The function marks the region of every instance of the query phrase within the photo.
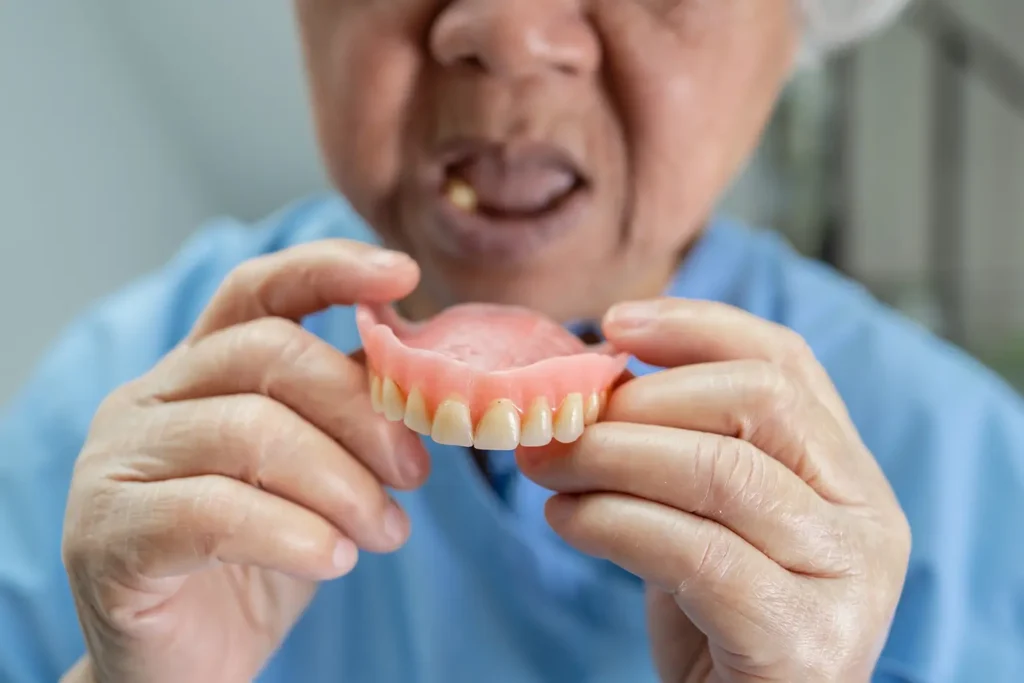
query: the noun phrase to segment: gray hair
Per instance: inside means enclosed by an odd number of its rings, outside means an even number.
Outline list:
[[[796,0],[804,26],[803,61],[813,61],[835,50],[867,37],[893,20],[909,5],[912,0]]]

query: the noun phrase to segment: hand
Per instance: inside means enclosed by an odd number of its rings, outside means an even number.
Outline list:
[[[518,457],[525,474],[556,493],[545,512],[553,529],[580,551],[609,560],[644,578],[648,586],[648,616],[655,660],[664,683],[868,682],[884,643],[905,578],[910,546],[909,526],[887,481],[857,433],[838,394],[804,342],[793,332],[719,304],[660,299],[639,308],[633,318],[624,307],[610,312],[604,330],[612,344],[665,371],[626,382],[612,394],[605,421],[588,428],[581,440],[559,453],[522,451]]]
[[[408,294],[418,283],[419,271],[411,260],[369,246],[330,240],[298,247],[244,264],[228,277],[188,337],[148,374],[111,393],[98,411],[71,481],[62,551],[85,636],[93,678],[104,683],[207,681],[248,683],[255,677],[311,600],[318,582],[347,574],[357,562],[357,547],[384,553],[403,545],[409,530],[407,517],[389,497],[383,486],[406,489],[420,485],[429,473],[427,455],[415,434],[372,413],[365,367],[301,328],[297,320],[333,304],[393,301]]]

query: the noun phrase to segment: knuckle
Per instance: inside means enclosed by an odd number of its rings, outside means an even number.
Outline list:
[[[247,347],[259,349],[258,354],[263,360],[263,371],[260,391],[268,396],[274,394],[274,390],[298,367],[305,365],[322,367],[310,357],[319,353],[322,347],[318,339],[292,321],[277,317],[266,317],[248,324],[243,336]]]
[[[751,456],[749,444],[745,441],[712,435],[702,435],[698,439],[694,459],[693,481],[701,482],[701,499],[698,505],[699,511],[722,510],[750,504],[752,497],[762,497],[766,474],[764,466]]]
[[[795,406],[799,404],[801,397],[800,387],[781,366],[769,363],[757,363],[752,370],[754,377],[755,394],[754,401],[755,412],[773,418],[791,414]]]
[[[719,527],[710,524],[705,527],[703,543],[699,557],[686,576],[678,582],[673,594],[678,596],[693,590],[705,590],[712,589],[722,584],[723,580],[731,571],[734,563],[734,555],[726,537]]]
[[[207,558],[215,557],[221,544],[236,537],[251,517],[251,506],[242,504],[229,486],[229,482],[219,477],[212,477],[201,480],[187,498],[181,499],[179,523],[190,530],[193,550],[197,557]]]
[[[801,367],[814,359],[814,353],[810,345],[802,335],[791,329],[785,328],[782,334],[778,358],[778,364],[784,368],[790,368]]]
[[[374,528],[378,525],[376,521],[382,518],[389,500],[383,489],[378,485],[360,486],[348,478],[338,477],[334,487],[333,505],[335,514],[346,524],[360,528]]]
[[[902,559],[908,559],[911,552],[913,541],[913,534],[911,525],[905,513],[899,508],[897,513],[893,515],[892,525],[893,541],[896,550]]]
[[[291,421],[284,419],[285,407],[261,394],[247,394],[239,396],[224,406],[227,413],[222,421],[221,434],[231,449],[238,449],[246,454],[241,478],[251,483],[259,483],[284,443],[297,440],[299,436],[291,426]]]
[[[241,308],[254,318],[267,314],[260,291],[266,286],[266,269],[267,257],[257,257],[241,264],[228,273],[222,283],[214,300],[218,304]]]
[[[263,350],[272,355],[280,357],[295,350],[297,344],[307,341],[300,326],[292,321],[281,317],[269,316],[252,321],[242,326],[242,337],[246,345],[252,347]],[[297,350],[303,350],[300,345]]]
[[[238,265],[226,275],[222,284],[222,290],[234,294],[242,294],[252,291],[263,278],[264,265],[266,261],[265,257],[256,257]]]

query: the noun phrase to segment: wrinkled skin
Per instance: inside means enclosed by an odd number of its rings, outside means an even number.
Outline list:
[[[372,411],[364,365],[303,330],[295,321],[331,304],[396,300],[416,287],[419,271],[408,256],[377,263],[371,258],[386,251],[336,240],[298,247],[247,263],[229,276],[187,338],[150,372],[109,395],[98,412],[72,478],[62,549],[91,660],[68,678],[116,683],[249,682],[264,665],[314,595],[318,582],[346,575],[356,564],[359,548],[381,553],[398,549],[408,537],[409,521],[383,488],[412,489],[424,483],[430,466],[420,440],[404,427],[386,422]]]
[[[789,0],[295,0],[325,164],[335,184],[391,247],[412,257],[377,261],[380,250],[339,241],[306,245],[246,264],[228,278],[190,335],[150,373],[111,393],[97,414],[71,484],[63,550],[90,655],[66,678],[109,682],[250,681],[282,641],[322,581],[347,574],[361,549],[384,553],[404,544],[410,525],[383,488],[416,489],[426,478],[430,462],[412,433],[371,413],[364,366],[301,330],[299,319],[331,304],[396,301],[411,318],[429,315],[455,302],[477,300],[524,304],[560,319],[602,317],[619,301],[648,300],[657,304],[631,326],[617,308],[605,320],[605,333],[620,348],[668,371],[624,383],[611,397],[608,418],[553,460],[525,450],[518,455],[524,473],[556,492],[547,512],[552,527],[581,551],[613,561],[648,581],[652,653],[665,683],[867,681],[882,646],[906,570],[909,536],[905,519],[823,370],[793,333],[716,304],[655,300],[722,193],[752,151],[792,67],[800,30]],[[437,146],[463,135],[504,143],[542,142],[572,153],[586,174],[592,191],[584,222],[544,248],[516,261],[458,254],[437,241],[426,218],[433,198],[418,182],[418,170]]]
[[[605,421],[592,427],[574,445],[522,450],[519,459],[525,474],[558,494],[548,502],[547,517],[554,530],[580,551],[610,560],[648,581],[648,614],[655,658],[664,682],[713,683],[868,681],[882,649],[903,584],[910,550],[910,529],[885,478],[859,437],[829,379],[801,339],[792,332],[723,305],[667,299],[611,310],[603,326],[609,339],[642,360],[669,370],[626,382],[612,395]]]
[[[559,319],[599,318],[614,301],[659,295],[682,252],[703,226],[714,204],[753,150],[792,68],[798,32],[790,0],[454,0],[296,0],[321,146],[333,182],[391,246],[411,254],[424,270],[423,283],[407,306],[407,314],[422,316],[459,301],[495,301],[527,305]],[[440,248],[427,229],[431,193],[417,186],[418,171],[440,145],[468,135],[507,143],[542,142],[572,151],[593,184],[595,198],[581,227],[526,262],[507,267],[501,258],[460,258]]]

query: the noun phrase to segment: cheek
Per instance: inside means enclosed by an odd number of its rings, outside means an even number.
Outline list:
[[[364,217],[372,221],[379,219],[383,205],[394,192],[399,180],[402,154],[402,132],[405,128],[417,73],[420,67],[420,57],[414,48],[398,37],[391,37],[378,26],[363,26],[354,21],[340,29],[326,47],[311,56],[310,63],[312,96],[318,133],[326,167],[336,187]]]
[[[735,174],[753,151],[789,70],[788,34],[781,27],[764,29],[765,23],[720,21],[717,29],[690,34],[644,17],[620,17],[616,25],[633,27],[632,31],[609,32],[608,53],[612,92],[618,101],[629,141],[634,193],[633,221],[636,239],[658,249],[686,244],[702,226]],[[630,11],[623,2],[621,12]]]

